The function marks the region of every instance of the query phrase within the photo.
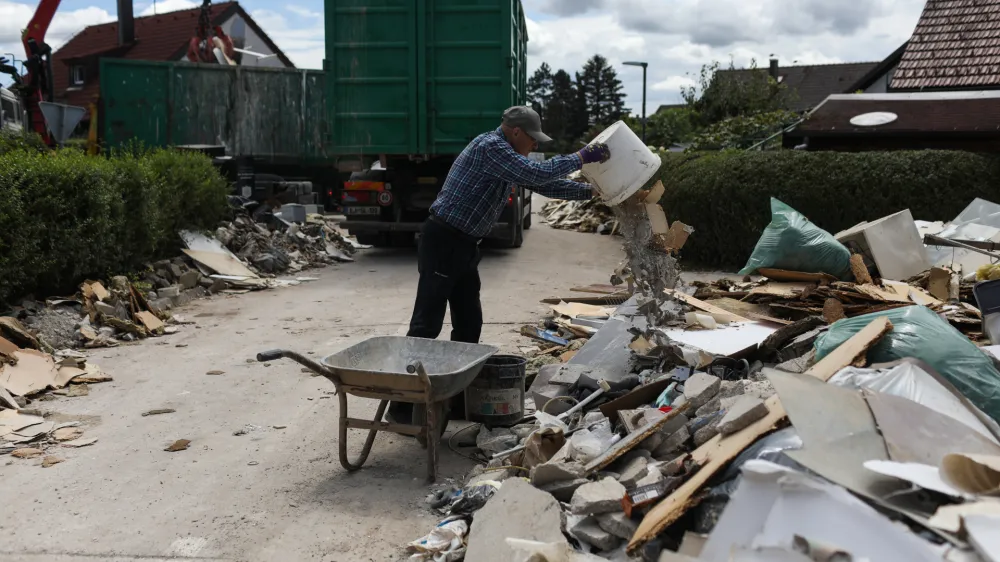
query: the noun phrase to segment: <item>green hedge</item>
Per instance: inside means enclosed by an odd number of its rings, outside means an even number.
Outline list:
[[[754,152],[731,152],[711,153],[664,153],[661,175],[666,191],[661,203],[669,219],[679,220],[695,228],[695,232],[683,250],[683,260],[689,264],[704,267],[738,268],[744,265],[764,229],[770,221],[769,198],[775,197],[802,213],[817,225],[833,234],[863,221],[876,219],[908,208],[917,220],[951,220],[976,197],[1000,202],[1000,157],[952,151],[872,152],[857,153],[792,151]]]
[[[181,245],[176,231],[181,228],[214,228],[226,214],[229,186],[207,158],[196,154],[164,150],[122,152],[109,157],[93,157],[71,148],[50,153],[30,139],[26,141],[6,135],[0,139],[0,303],[8,303],[25,294],[47,295],[72,292],[81,280],[136,271],[152,260],[176,255]]]

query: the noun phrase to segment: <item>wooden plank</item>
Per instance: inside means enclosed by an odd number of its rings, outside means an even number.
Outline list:
[[[818,283],[825,282],[830,283],[838,281],[835,276],[824,273],[811,273],[799,272],[770,268],[759,268],[757,273],[773,281],[786,282],[795,282]]]
[[[678,291],[667,289],[665,291],[667,295],[686,303],[698,309],[727,319],[731,322],[751,322],[750,319],[734,314],[716,306]]]
[[[762,286],[753,288],[750,292],[751,295],[758,295],[756,294],[776,296],[786,298],[793,298],[801,295],[806,290],[813,285],[809,283],[772,282]]]
[[[866,327],[850,338],[804,373],[815,377],[825,382],[842,369],[853,364],[859,357],[863,357],[866,352],[886,334],[894,328],[888,318],[883,316],[872,320]]]
[[[684,484],[650,511],[643,519],[628,545],[627,550],[630,555],[635,555],[642,546],[657,536],[699,502],[698,491],[717,473],[744,450],[762,436],[774,430],[786,417],[785,411],[777,395],[767,399],[768,415],[737,433],[725,437],[718,435],[701,446],[692,453],[692,462],[700,468]]]
[[[604,468],[637,446],[643,441],[658,431],[661,427],[681,413],[688,409],[688,403],[672,410],[665,415],[623,438],[614,445],[603,454],[586,465],[585,469],[587,476]]]

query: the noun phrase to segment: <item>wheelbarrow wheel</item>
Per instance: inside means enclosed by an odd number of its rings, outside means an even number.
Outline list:
[[[447,429],[448,421],[448,417],[450,413],[449,401],[440,402],[437,409],[438,438],[444,435]],[[426,423],[426,409],[418,405],[414,405],[411,424],[421,426]],[[422,435],[418,435],[416,438],[421,447],[427,448],[427,439]]]

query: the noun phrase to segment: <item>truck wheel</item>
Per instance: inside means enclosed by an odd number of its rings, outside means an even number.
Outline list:
[[[525,218],[524,217],[523,229],[526,230],[530,229],[532,222],[532,213],[531,204],[529,200],[528,208],[528,212]]]
[[[523,219],[516,222],[514,237],[510,247],[514,248],[519,248],[523,245],[524,223]]]

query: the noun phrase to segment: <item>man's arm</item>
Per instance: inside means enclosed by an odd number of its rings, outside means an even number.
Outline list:
[[[565,179],[559,179],[533,186],[525,185],[525,187],[544,196],[552,199],[569,200],[590,200],[594,195],[592,187],[588,184]]]
[[[510,144],[503,139],[499,139],[485,147],[484,156],[487,167],[487,173],[503,180],[527,187],[538,186],[566,176],[582,167],[582,159],[576,154],[557,156],[545,162],[537,162],[529,159],[517,153]]]

